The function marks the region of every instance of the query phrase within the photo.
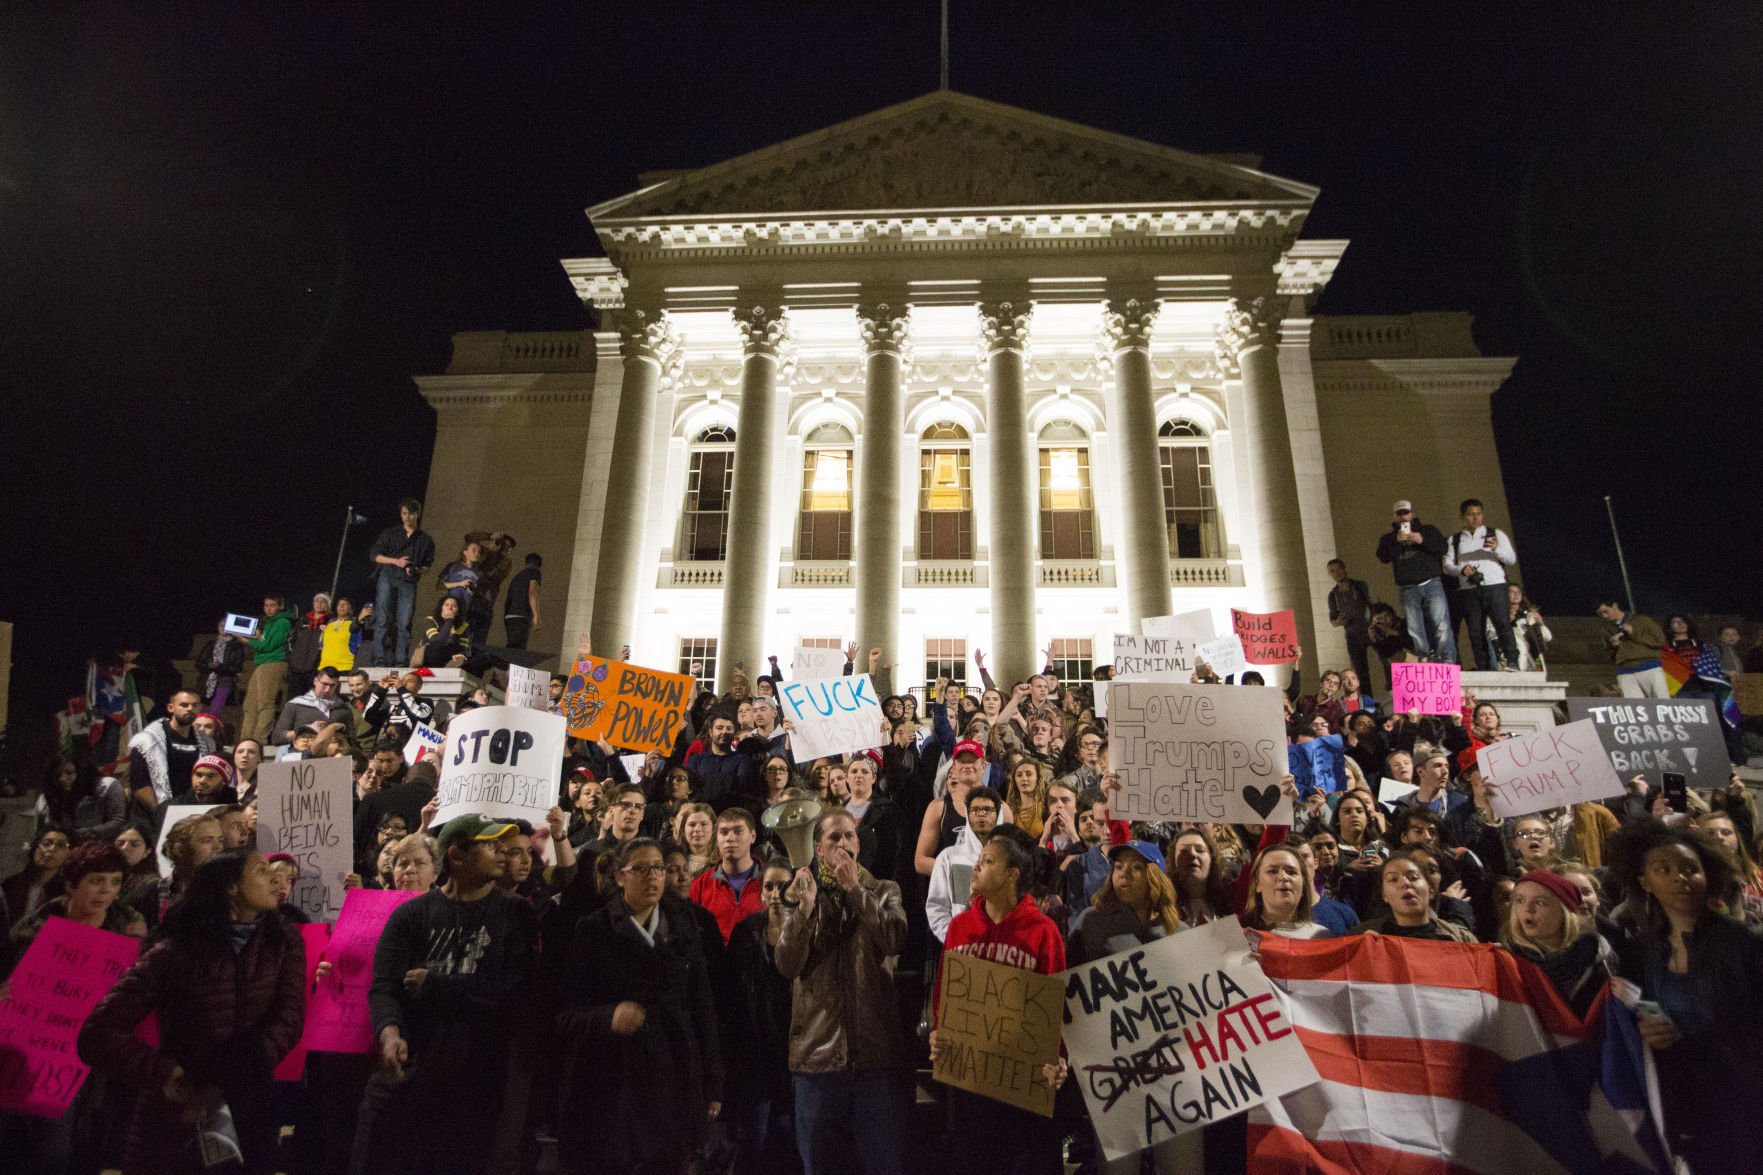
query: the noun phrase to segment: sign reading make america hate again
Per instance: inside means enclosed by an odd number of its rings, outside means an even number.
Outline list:
[[[1237,919],[1232,916],[1066,971],[1064,1039],[1071,1067],[1108,1160],[1118,1159],[1315,1083],[1319,1078],[1277,994],[1257,963]]]
[[[1290,824],[1292,817],[1291,802],[1279,786],[1287,769],[1282,699],[1278,691],[1249,687],[1117,681],[1111,688],[1110,759],[1122,783],[1111,813],[1118,819]]]

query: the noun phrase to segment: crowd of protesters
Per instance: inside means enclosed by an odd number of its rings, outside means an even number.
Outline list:
[[[884,746],[851,756],[799,759],[775,697],[785,674],[774,656],[759,675],[737,661],[729,691],[702,690],[667,754],[648,754],[634,772],[613,746],[572,741],[556,806],[543,826],[474,815],[434,827],[436,768],[402,755],[415,726],[447,719],[422,692],[425,668],[461,667],[485,680],[453,713],[496,699],[489,635],[515,541],[476,532],[441,570],[414,501],[373,546],[377,598],[359,609],[321,595],[298,622],[272,596],[254,636],[220,633],[199,662],[196,689],[173,693],[110,778],[77,753],[51,764],[27,866],[1,890],[14,960],[53,915],[145,939],[141,956],[80,1031],[91,1078],[62,1122],[6,1117],[5,1150],[25,1171],[198,1171],[195,1130],[226,1106],[248,1171],[418,1173],[536,1171],[546,1142],[562,1172],[903,1172],[928,1145],[913,1133],[915,1074],[937,1053],[937,970],[946,951],[1050,973],[1235,914],[1249,930],[1303,939],[1358,934],[1502,946],[1539,967],[1567,1006],[1584,1013],[1612,977],[1626,983],[1659,1066],[1670,1139],[1698,1173],[1755,1153],[1763,1078],[1763,888],[1755,805],[1738,775],[1676,809],[1640,776],[1621,798],[1503,820],[1496,816],[1474,752],[1506,735],[1497,706],[1468,697],[1460,715],[1391,714],[1374,696],[1368,655],[1456,660],[1461,634],[1476,665],[1523,670],[1541,662],[1549,630],[1505,571],[1517,556],[1472,500],[1450,540],[1399,501],[1378,557],[1393,566],[1407,622],[1335,560],[1329,619],[1346,630],[1349,665],[1324,668],[1308,689],[1301,656],[1284,685],[1292,824],[1126,822],[1111,815],[1119,785],[1091,682],[1061,682],[1049,664],[1027,680],[996,682],[976,651],[980,689],[945,680],[898,693],[881,651],[847,647],[845,671],[873,673],[888,726]],[[311,1055],[302,1082],[274,1083],[270,1071],[299,1039],[306,982],[292,859],[255,848],[257,768],[266,756],[353,758],[355,886],[417,892],[390,916],[373,961],[373,1056]],[[939,1091],[947,1170],[1033,1172],[1105,1166],[1063,1061],[1037,1076],[1058,1093],[1052,1120],[958,1091]],[[1658,624],[1605,601],[1622,692],[1649,693],[1660,650],[1695,639],[1687,620]],[[539,614],[540,559],[529,555],[503,603],[508,648],[522,648]],[[794,800],[813,810],[812,859],[795,861],[762,814]],[[1208,1170],[1241,1166],[1241,1118],[1207,1128]],[[254,659],[237,732],[222,717],[248,656]],[[212,805],[162,830],[165,806]],[[1385,778],[1416,789],[1388,804],[1375,791]],[[439,597],[420,628],[416,596],[431,585]],[[1744,668],[1723,634],[1714,660]],[[157,1045],[136,1032],[149,1013],[158,1017]]]

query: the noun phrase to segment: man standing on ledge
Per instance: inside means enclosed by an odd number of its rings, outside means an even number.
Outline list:
[[[1442,578],[1446,541],[1440,530],[1415,518],[1410,500],[1395,501],[1392,527],[1380,540],[1376,554],[1381,562],[1392,565],[1395,582],[1400,589],[1410,634],[1422,659],[1453,664],[1459,660]]]
[[[1626,612],[1613,594],[1606,593],[1600,600],[1596,614],[1612,626],[1607,641],[1617,673],[1621,696],[1634,697],[1665,698],[1671,696],[1667,679],[1663,671],[1660,655],[1665,639],[1662,629],[1653,619],[1637,613]]]
[[[1517,671],[1518,654],[1511,623],[1506,570],[1517,561],[1509,535],[1485,523],[1482,502],[1469,498],[1459,506],[1464,528],[1452,537],[1444,566],[1447,572],[1458,578],[1459,609],[1466,622],[1476,668],[1483,671],[1492,667],[1487,629],[1491,624],[1494,643],[1498,646],[1501,670]]]
[[[403,666],[409,662],[411,625],[414,613],[417,583],[435,560],[435,546],[431,537],[418,528],[422,512],[421,502],[411,497],[400,504],[401,525],[386,528],[375,541],[371,553],[377,585],[375,609],[378,621],[380,665]]]

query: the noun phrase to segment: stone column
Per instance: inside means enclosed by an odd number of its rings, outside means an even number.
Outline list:
[[[1122,630],[1136,632],[1142,618],[1171,614],[1170,557],[1159,457],[1150,355],[1150,334],[1161,305],[1152,299],[1114,298],[1105,304],[1102,329],[1102,348],[1113,364],[1114,376],[1107,402],[1120,514],[1116,560],[1128,602]]]
[[[1036,592],[1035,531],[1039,521],[1034,441],[1028,418],[1025,383],[1026,356],[1032,305],[1026,302],[988,302],[979,305],[987,384],[990,502],[989,572],[992,614],[993,648],[989,652],[996,678],[1002,683],[1022,679],[1040,669],[1034,606]]]
[[[621,455],[620,495],[609,495],[603,518],[599,551],[586,554],[594,560],[595,587],[589,629],[594,650],[599,655],[616,657],[623,645],[632,642],[640,589],[644,529],[652,461],[655,403],[666,379],[677,371],[680,361],[680,339],[665,311],[627,310],[620,325],[623,376],[614,427],[614,449]],[[562,637],[566,663],[574,655],[575,633]],[[603,476],[603,471],[595,467],[586,476]]]
[[[734,661],[743,661],[750,676],[760,672],[766,652],[762,645],[778,566],[772,533],[772,486],[778,449],[774,420],[778,375],[790,356],[789,322],[783,307],[773,304],[734,310],[735,322],[742,335],[744,354],[724,582],[722,627],[718,648],[718,690],[725,693],[732,682]]]
[[[1232,410],[1232,434],[1244,475],[1240,480],[1253,490],[1248,513],[1255,523],[1254,563],[1260,588],[1260,605],[1266,610],[1294,609],[1299,638],[1313,652],[1313,613],[1305,564],[1299,499],[1290,430],[1277,356],[1279,323],[1285,302],[1278,297],[1235,298],[1217,334],[1217,357],[1226,376],[1240,378],[1241,394]]]
[[[876,303],[859,305],[856,310],[866,357],[865,407],[856,504],[856,638],[860,648],[859,667],[870,648],[882,649],[881,664],[898,665],[898,632],[901,601],[901,465],[905,426],[903,375],[908,360],[909,306]]]

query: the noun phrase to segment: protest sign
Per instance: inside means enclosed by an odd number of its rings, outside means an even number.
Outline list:
[[[1140,681],[1187,682],[1195,668],[1194,660],[1197,643],[1177,638],[1150,637],[1116,633],[1114,637],[1113,681]]]
[[[1733,681],[1734,699],[1744,717],[1763,717],[1763,672],[1747,672],[1736,675]]]
[[[1171,683],[1116,682],[1112,688],[1109,757],[1122,782],[1110,815],[1121,820],[1167,820],[1291,824],[1293,806],[1280,787],[1287,765],[1282,698],[1275,690]]]
[[[1730,780],[1731,764],[1718,716],[1711,700],[1678,698],[1666,699],[1628,698],[1567,698],[1569,717],[1575,720],[1590,718],[1596,725],[1598,737],[1617,775],[1624,781],[1643,773],[1655,795],[1662,786],[1664,772],[1683,774],[1691,786],[1724,788]]]
[[[1219,677],[1233,677],[1244,673],[1248,663],[1243,642],[1240,637],[1233,634],[1198,643],[1195,647],[1197,660],[1204,662]]]
[[[575,662],[560,703],[570,737],[592,741],[602,740],[628,751],[653,751],[669,754],[692,699],[695,683],[691,675],[661,671],[628,663],[589,657]]]
[[[1143,635],[1159,639],[1180,640],[1189,644],[1212,638],[1218,631],[1210,608],[1203,608],[1169,616],[1152,617],[1141,619],[1140,630]]]
[[[792,724],[789,748],[796,761],[804,763],[814,758],[884,746],[887,737],[883,731],[883,716],[869,673],[816,681],[787,681],[777,689],[783,717]]]
[[[548,672],[510,663],[508,667],[508,679],[505,695],[506,704],[543,711],[547,711],[551,705],[549,695],[551,676]]]
[[[1058,1062],[1065,984],[1064,975],[1047,975],[982,959],[959,951],[943,953],[937,1029],[939,1048],[932,1075],[940,1082],[1051,1117],[1055,1092],[1042,1078],[1042,1066]]]
[[[353,871],[353,787],[349,757],[329,757],[319,759],[264,762],[257,771],[260,788],[257,845],[264,853],[281,852],[292,855],[301,873],[288,900],[315,921],[333,922],[341,908],[344,892],[343,879]]]
[[[1418,789],[1417,785],[1402,782],[1388,777],[1383,777],[1379,785],[1377,799],[1380,804],[1388,805],[1392,804],[1408,795],[1415,793]]]
[[[1318,1082],[1319,1077],[1287,1015],[1285,1005],[1257,964],[1237,919],[1232,916],[1066,971],[1064,1039],[1074,1080],[1078,1083],[1107,1159],[1120,1158]]]
[[[1294,611],[1289,609],[1265,614],[1252,613],[1232,608],[1233,631],[1242,641],[1247,662],[1256,665],[1267,665],[1289,663],[1298,659],[1299,652]]]
[[[618,756],[618,760],[624,767],[627,776],[630,781],[637,782],[643,778],[642,773],[647,761],[647,753],[638,753],[634,754],[622,754]]]
[[[55,917],[48,918],[10,976],[8,997],[0,1006],[0,1111],[54,1119],[64,1117],[90,1070],[79,1060],[76,1044],[78,1034],[91,1011],[137,958],[140,940]]]
[[[1450,715],[1459,713],[1462,707],[1461,668],[1454,664],[1426,662],[1397,662],[1392,665],[1392,709],[1397,715],[1416,711],[1423,714]]]
[[[324,959],[332,964],[331,973],[314,985],[307,1007],[303,1041],[312,1052],[367,1053],[373,1051],[376,1043],[367,999],[372,980],[374,953],[388,918],[399,905],[420,895],[414,891],[351,889],[324,951]]]
[[[154,851],[154,859],[161,877],[169,877],[173,871],[173,865],[163,852],[163,847],[170,832],[181,820],[206,813],[214,809],[216,805],[196,804],[194,805],[167,805],[164,809],[164,817]]]
[[[438,826],[462,814],[479,814],[508,820],[524,819],[535,825],[544,825],[549,808],[557,804],[566,739],[562,717],[520,706],[479,707],[455,717],[449,728],[446,749],[440,766],[435,821]]]
[[[1622,795],[1624,788],[1598,738],[1596,725],[1588,718],[1527,735],[1501,740],[1479,747],[1476,757],[1480,771],[1490,790],[1490,802],[1496,816],[1508,818],[1585,801],[1594,801]]]
[[[310,1003],[317,968],[329,939],[330,927],[325,923],[308,923],[297,927],[304,941],[305,951],[305,980],[302,990],[304,1002]],[[301,1079],[310,1047],[311,1020],[305,1019],[302,1034],[295,1046],[278,1064],[272,1073],[276,1081],[297,1081]]]
[[[793,649],[790,677],[799,680],[821,680],[842,676],[847,661],[843,650],[800,647]]]
[[[425,724],[418,724],[403,748],[403,756],[407,764],[412,766],[426,758],[439,758],[444,745],[445,737],[439,730]]]

